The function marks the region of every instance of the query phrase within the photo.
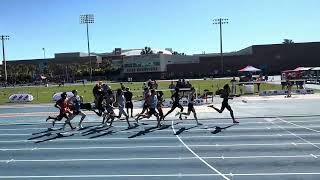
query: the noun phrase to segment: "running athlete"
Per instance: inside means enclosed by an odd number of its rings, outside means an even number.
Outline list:
[[[148,87],[144,88],[144,100],[142,112],[136,115],[137,117],[145,113],[146,110],[148,112],[149,107],[150,103],[150,92],[148,88],[146,88]],[[140,118],[136,118],[136,122],[138,123],[138,119]]]
[[[239,123],[239,122],[235,120],[232,108],[231,107],[228,103],[229,98],[230,99],[234,99],[231,97],[229,97],[230,93],[230,88],[228,84],[225,84],[221,93],[220,97],[223,98],[221,109],[216,108],[212,105],[207,106],[210,107],[214,109],[218,112],[221,113],[223,112],[226,107],[228,111],[229,110],[231,116],[233,120],[233,123]]]
[[[158,101],[157,97],[156,92],[153,88],[151,91],[150,101],[149,112],[146,114],[142,114],[138,115],[137,119],[140,120],[144,118],[150,118],[153,114],[157,119],[157,123],[158,121],[157,127],[160,127],[161,126],[160,121],[159,115],[156,111],[157,105],[158,105]]]
[[[175,88],[175,92],[174,93],[171,97],[171,98],[173,102],[172,108],[169,110],[163,118],[164,120],[165,118],[165,117],[176,109],[177,107],[180,108],[180,112],[183,112],[183,108],[184,109],[180,103],[181,102],[179,102],[181,98],[180,97],[179,92],[179,88]],[[179,119],[183,119],[182,118],[180,113]]]
[[[67,96],[67,94],[68,93],[64,92],[61,94],[61,98],[56,102],[54,106],[60,110],[60,112],[58,116],[54,117],[49,116],[46,120],[47,122],[49,119],[53,119],[53,120],[52,124],[54,128],[54,126],[56,121],[60,121],[64,118],[66,118],[67,119],[65,124],[63,126],[64,129],[65,127],[66,122],[70,127],[71,129],[75,129],[68,120],[70,116],[72,113],[69,107]]]
[[[133,106],[132,99],[133,95],[129,88],[127,86],[125,93],[124,91],[124,95],[126,102],[126,104],[125,105],[128,116],[130,115],[129,110],[130,108],[131,112],[131,117],[133,117]]]
[[[179,112],[175,115],[177,116],[178,115],[184,115],[189,116],[191,113],[192,112],[197,123],[197,125],[202,125],[202,124],[198,122],[197,116],[194,106],[194,101],[196,96],[195,92],[196,94],[194,87],[191,87],[191,91],[189,95],[188,102],[188,111],[187,113]]]
[[[158,101],[157,105],[157,109],[159,113],[159,116],[160,120],[163,119],[164,116],[162,108],[163,106],[163,100],[164,102],[163,95],[164,95],[162,91],[157,91],[157,97]]]
[[[125,111],[124,109],[125,107],[125,99],[123,93],[124,92],[120,89],[118,89],[117,92],[116,100],[119,110],[119,115],[117,116],[116,117],[120,119],[120,118],[123,114],[126,118],[126,120],[128,124],[128,128],[132,128],[132,127],[129,122],[129,117]],[[112,120],[111,123],[112,125]]]
[[[113,93],[111,89],[110,88],[107,92],[107,93],[104,99],[104,102],[106,110],[103,115],[103,119],[102,124],[107,124],[111,118],[112,123],[113,121],[115,116],[113,104],[115,101]],[[112,124],[111,122],[110,127]]]
[[[78,127],[82,129],[83,128],[82,123],[86,116],[86,114],[81,110],[80,109],[80,105],[83,100],[82,99],[78,94],[78,91],[76,90],[72,90],[72,92],[74,96],[73,96],[68,100],[70,105],[71,105],[71,108],[73,112],[74,113],[70,116],[69,121],[70,121],[75,117],[78,115],[82,116],[81,117]]]

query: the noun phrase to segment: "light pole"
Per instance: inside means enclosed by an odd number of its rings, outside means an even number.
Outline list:
[[[90,49],[89,34],[89,24],[94,23],[94,15],[92,14],[86,14],[84,15],[80,15],[80,23],[82,24],[86,24],[87,36],[87,42],[88,52],[90,67],[90,80],[92,83],[92,65],[91,60]]]
[[[223,61],[223,57],[222,42],[222,24],[228,24],[228,19],[227,19],[217,18],[219,19],[215,19],[212,21],[214,22],[212,23],[217,25],[217,23],[220,27],[220,48],[221,64],[221,72],[223,76],[224,74]]]
[[[4,70],[5,76],[5,84],[7,84],[7,70],[5,56],[5,49],[4,42],[5,40],[9,40],[9,36],[7,35],[1,35],[0,38],[2,42],[3,57]]]
[[[46,53],[45,48],[42,48],[43,52],[43,56],[45,60],[46,57]]]

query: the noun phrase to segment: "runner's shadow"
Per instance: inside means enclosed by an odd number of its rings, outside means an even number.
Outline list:
[[[225,127],[223,127],[215,126],[215,130],[212,132],[210,133],[214,134],[217,134],[221,132],[221,131],[231,127],[237,124],[233,124]]]
[[[115,131],[111,130],[106,132],[102,134],[101,134],[94,136],[88,138],[91,139],[92,139],[104,136],[109,135],[116,133]]]
[[[91,135],[96,133],[100,133],[101,132],[109,129],[111,127],[105,127],[100,125],[98,126],[92,126],[95,128],[91,128],[81,133],[83,135],[81,136],[86,136]]]
[[[73,133],[69,135],[64,135],[61,133],[56,133],[55,136],[50,138],[39,141],[34,142],[36,143],[40,143],[53,140],[61,138],[73,136],[74,134]]]
[[[129,138],[133,138],[143,135],[145,135],[156,130],[158,127],[156,126],[154,127],[150,127],[142,131],[139,131],[138,133],[128,137]]]
[[[200,125],[196,125],[188,128],[183,127],[178,130],[174,135],[178,135],[187,130],[189,130],[197,127]]]
[[[38,139],[44,137],[48,136],[46,137],[48,137],[52,135],[54,133],[48,132],[47,133],[39,135],[39,136],[32,137],[27,139],[27,140],[31,140]]]
[[[45,133],[47,134],[47,133],[61,130],[62,128],[55,129],[49,128],[47,130],[39,132],[33,133],[31,134],[33,135],[37,135]]]

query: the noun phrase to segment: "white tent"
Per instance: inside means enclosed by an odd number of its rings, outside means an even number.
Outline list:
[[[237,71],[241,72],[254,72],[261,71],[261,69],[256,68],[252,66],[248,66],[246,67]]]

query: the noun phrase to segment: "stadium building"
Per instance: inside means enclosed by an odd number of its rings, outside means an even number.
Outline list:
[[[101,79],[125,80],[131,78],[134,80],[159,79],[182,78],[197,78],[213,76],[221,76],[221,58],[219,53],[209,54],[200,54],[188,55],[173,53],[172,49],[150,49],[153,53],[142,53],[143,49],[127,49],[115,48],[114,52],[104,53],[92,53],[91,62],[93,68],[98,70],[100,66],[107,65],[119,70],[107,74],[103,73],[94,76],[94,80]],[[230,76],[237,75],[238,70],[248,65],[251,65],[261,69],[268,75],[277,74],[284,70],[293,69],[300,66],[311,67],[320,67],[320,42],[310,42],[308,43],[274,44],[264,45],[254,45],[238,51],[223,54],[224,76]],[[90,63],[88,55],[84,53],[77,52],[73,53],[56,53],[54,58],[42,59],[7,61],[8,68],[8,78],[13,75],[19,73],[18,67],[24,67],[27,72],[32,75],[43,74],[50,74],[51,77],[73,80],[88,78],[88,74],[79,76],[76,72],[80,69],[88,69]]]

